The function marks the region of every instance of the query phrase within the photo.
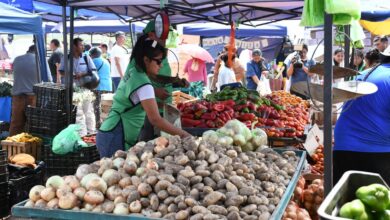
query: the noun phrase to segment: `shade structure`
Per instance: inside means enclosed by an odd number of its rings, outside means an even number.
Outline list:
[[[40,77],[42,81],[48,81],[48,74],[45,56],[45,51],[44,36],[42,28],[42,19],[39,15],[35,15],[13,7],[8,5],[9,4],[0,3],[0,33],[15,34],[30,34],[34,35],[37,43],[37,51],[39,63]]]
[[[360,20],[360,24],[363,25],[361,26],[370,32],[375,35],[389,35],[390,33],[390,19],[388,20],[387,20],[379,22],[373,22],[364,20]]]
[[[203,48],[197,45],[193,44],[183,44],[179,46],[179,48],[181,51],[190,55],[194,58],[196,58],[205,61],[205,62],[214,63],[214,59],[213,58],[209,52]]]

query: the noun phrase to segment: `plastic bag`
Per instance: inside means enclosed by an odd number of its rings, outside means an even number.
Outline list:
[[[344,20],[347,21],[347,20],[351,21],[352,19],[355,20],[360,20],[361,14],[360,1],[352,0],[345,0],[339,1],[341,0],[325,0],[325,11],[330,14],[340,14],[339,16],[334,19],[334,24],[338,24]],[[340,23],[340,25],[345,25],[350,23]],[[346,18],[349,17],[351,18]]]
[[[269,79],[264,78],[266,77],[261,77],[263,78],[259,81],[258,87],[257,85],[257,90],[261,96],[264,96],[272,93],[270,86],[270,84]]]
[[[71,124],[66,128],[59,133],[53,140],[52,149],[53,152],[57,154],[61,154],[61,155],[76,151],[82,147],[88,147],[88,145],[83,141],[78,133],[79,129],[80,129],[80,125],[76,124]]]
[[[305,0],[304,5],[301,22],[300,25],[303,26],[319,26],[324,24],[324,12],[325,8],[324,3],[325,5],[324,0]]]

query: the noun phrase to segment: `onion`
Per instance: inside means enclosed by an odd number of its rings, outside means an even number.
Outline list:
[[[129,213],[129,206],[125,203],[118,203],[120,204],[116,204],[114,209],[113,213],[119,215],[128,215]]]
[[[108,158],[102,158],[100,161],[100,167],[98,171],[98,174],[101,175],[108,169],[111,169],[113,165],[112,159]]]
[[[141,161],[146,161],[153,158],[153,153],[149,151],[145,151],[141,156]]]
[[[53,187],[49,187],[44,189],[43,189],[40,194],[40,197],[47,202],[48,202],[54,198],[55,198],[56,194],[56,192]]]
[[[114,199],[114,204],[125,203],[126,203],[126,199],[122,196],[119,196]]]
[[[65,184],[69,185],[72,189],[73,190],[80,186],[80,183],[76,176],[67,176],[64,178]]]
[[[146,168],[149,169],[154,170],[158,170],[159,168],[157,162],[156,162],[152,160],[148,160],[147,165],[146,163]]]
[[[154,151],[157,155],[159,153],[166,148],[166,147],[159,145],[157,145],[154,149]]]
[[[112,185],[114,186],[111,186],[107,189],[106,196],[108,199],[114,201],[116,197],[122,196],[122,191],[120,187],[116,185]]]
[[[83,200],[84,196],[86,192],[86,189],[82,187],[77,187],[79,188],[74,189],[73,193],[77,196],[79,200]]]
[[[119,186],[123,189],[127,186],[131,185],[132,184],[131,179],[131,177],[124,177],[126,178],[122,178],[119,182]]]
[[[56,209],[60,206],[58,206],[59,200],[58,198],[54,198],[47,203],[47,207],[52,209]]]
[[[117,171],[113,169],[108,169],[103,173],[102,178],[107,184],[109,186],[111,186],[118,183],[120,181],[121,177],[120,173]]]
[[[93,210],[92,208],[92,212],[102,212],[103,210],[101,205],[96,206]]]
[[[76,177],[80,180],[84,179],[83,178],[83,177],[92,172],[91,166],[86,164],[82,164],[77,168],[76,173]]]
[[[114,202],[113,202],[109,200],[105,200],[103,204],[102,203],[102,208],[104,213],[112,213],[115,207],[115,206]]]
[[[117,170],[123,166],[125,162],[125,159],[119,157],[119,158],[114,159],[113,164],[113,165]]]
[[[86,203],[84,203],[83,208],[84,209],[87,211],[91,211],[97,206],[92,204]]]
[[[139,200],[135,200],[137,201],[134,201],[130,204],[129,209],[131,213],[140,213],[142,208],[141,202]]]
[[[53,176],[52,176],[47,180],[46,185],[46,187],[54,187],[52,188],[57,189],[60,188],[63,184],[64,186],[65,182],[63,178],[57,175]]]
[[[127,155],[127,152],[122,150],[117,150],[114,155],[114,158],[121,158],[125,159]]]
[[[107,185],[105,181],[103,179],[99,177],[95,177],[87,182],[86,187],[87,190],[97,190],[103,193],[105,193],[107,189]]]
[[[34,208],[46,208],[47,204],[47,202],[45,200],[41,199],[39,199],[39,200],[35,202],[35,204]]]
[[[102,203],[104,200],[104,194],[99,191],[95,190],[91,190],[87,192],[84,197],[84,201],[87,203],[95,205],[98,204]]]
[[[164,146],[164,147],[168,146],[169,142],[167,138],[163,137],[159,137],[155,139],[155,145],[160,146]]]
[[[25,204],[24,207],[31,208],[32,208],[36,205],[35,204],[32,200],[28,200]]]
[[[95,173],[91,173],[89,174],[88,174],[82,178],[81,182],[81,186],[85,188],[87,183],[91,180],[95,178],[101,178]]]
[[[62,185],[61,187],[56,190],[56,195],[59,199],[60,198],[66,194],[69,193],[73,192],[72,191],[71,187],[67,185]]]
[[[140,161],[136,154],[130,152],[130,153],[127,154],[127,156],[126,161],[130,161],[135,162],[138,166],[140,163]]]
[[[29,195],[29,199],[33,202],[35,202],[39,200],[40,199],[41,199],[40,193],[45,189],[45,187],[41,185],[36,185],[38,186],[35,186],[30,190]]]
[[[153,190],[151,186],[149,184],[145,183],[141,183],[140,185],[139,183],[138,189],[137,189],[141,196],[148,196]]]
[[[130,174],[131,175],[135,174],[135,173],[137,169],[137,163],[131,160],[126,160],[123,166],[124,169],[126,173]]]

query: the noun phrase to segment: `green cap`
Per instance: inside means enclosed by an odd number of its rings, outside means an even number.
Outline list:
[[[145,28],[143,29],[143,33],[146,34],[152,32],[156,31],[155,30],[155,24],[154,20],[150,20],[152,21],[149,21]]]

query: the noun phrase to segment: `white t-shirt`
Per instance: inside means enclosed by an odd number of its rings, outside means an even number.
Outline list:
[[[125,73],[129,60],[129,55],[128,50],[124,47],[117,45],[115,45],[112,49],[110,54],[111,58],[111,77],[120,77],[120,75],[117,69],[115,62],[115,57],[121,58],[120,59],[120,64],[122,71],[123,75]]]
[[[220,86],[231,83],[235,83],[236,81],[236,79],[234,71],[232,69],[228,68],[224,65],[220,68],[218,76],[218,87],[222,87]]]
[[[152,86],[150,85],[145,85],[140,88],[133,93],[130,98],[134,105],[135,105],[142,101],[149,99],[154,99],[155,97],[154,90]]]

